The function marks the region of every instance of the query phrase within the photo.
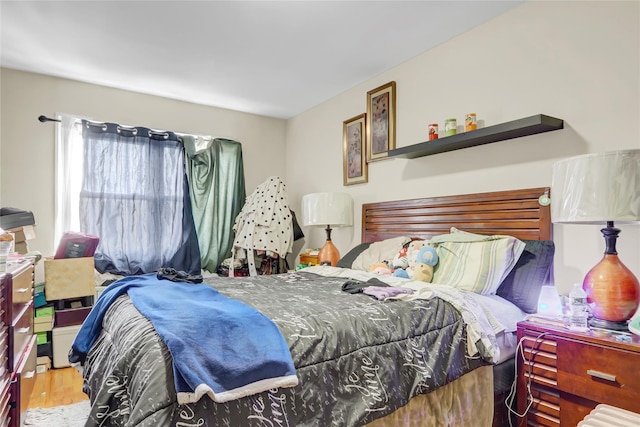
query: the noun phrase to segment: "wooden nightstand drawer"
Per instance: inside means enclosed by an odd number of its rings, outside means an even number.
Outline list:
[[[638,376],[638,368],[640,364],[640,353],[634,352],[568,339],[558,339],[558,388],[563,391],[578,395],[596,402],[606,403],[635,412],[640,412],[640,376]]]
[[[531,387],[531,396],[533,401],[529,413],[529,420],[545,426],[560,426],[560,398],[558,393],[550,389],[532,384]]]
[[[640,377],[637,373],[640,365],[640,337],[606,330],[592,330],[584,333],[571,331],[561,325],[554,325],[532,321],[518,322],[518,339],[522,340],[524,356],[519,352],[517,356],[518,368],[517,386],[518,412],[526,415],[517,421],[517,426],[575,426],[600,403],[640,413]]]
[[[523,345],[526,348],[533,349],[537,352],[555,355],[557,354],[557,344],[553,335],[536,332],[528,330],[524,330],[522,333]],[[554,366],[555,366],[555,360],[548,362]]]
[[[522,340],[525,368],[522,374],[533,382],[555,387],[557,384],[557,344],[554,337],[525,330],[522,334]]]

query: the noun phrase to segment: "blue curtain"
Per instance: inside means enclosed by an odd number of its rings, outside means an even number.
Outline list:
[[[96,269],[101,272],[128,275],[150,273],[162,268],[173,268],[193,274],[200,274],[201,264],[197,238],[193,220],[184,160],[184,149],[173,132],[158,132],[142,127],[129,128],[110,123],[96,124],[82,120],[84,149],[82,189],[80,195],[80,215],[81,231],[98,236],[100,241],[95,257]]]

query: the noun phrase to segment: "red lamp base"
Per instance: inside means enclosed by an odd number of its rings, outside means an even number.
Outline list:
[[[605,254],[602,260],[588,272],[583,282],[583,288],[587,294],[587,298],[593,316],[598,319],[616,322],[625,321],[631,318],[636,311],[640,301],[640,285],[637,279],[633,274],[620,260],[616,254]]]
[[[620,230],[614,227],[613,221],[607,221],[607,227],[600,229],[605,239],[606,247],[605,254],[601,261],[588,272],[583,282],[583,288],[587,294],[587,301],[590,305],[591,313],[593,317],[592,322],[594,326],[603,327],[611,329],[626,329],[626,322],[635,314],[640,302],[640,284],[634,275],[621,261],[618,257],[615,245]]]
[[[333,244],[331,240],[328,240],[318,253],[318,262],[321,264],[325,264],[330,263],[331,266],[336,266],[340,258],[339,252],[335,245]]]
[[[331,229],[328,225],[326,229],[327,235],[327,240],[324,246],[320,250],[318,254],[318,262],[322,265],[330,264],[332,266],[336,266],[340,258],[339,252],[336,246],[332,243],[331,238]]]

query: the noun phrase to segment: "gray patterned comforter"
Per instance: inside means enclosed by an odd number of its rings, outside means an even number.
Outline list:
[[[92,409],[87,425],[150,426],[269,426],[337,426],[346,427],[363,425],[402,407],[414,396],[431,391],[486,363],[479,357],[467,357],[466,325],[459,311],[441,298],[406,301],[379,301],[363,294],[348,294],[340,289],[346,279],[319,276],[308,271],[288,274],[240,278],[207,278],[206,282],[225,295],[255,307],[275,322],[287,340],[297,371],[299,385],[294,388],[276,389],[223,404],[215,403],[205,396],[195,403],[181,405],[177,404],[170,354],[148,320],[139,313],[126,295],[119,297],[106,314],[101,335],[89,353],[84,368],[84,391],[91,397]],[[202,328],[212,328],[216,325],[193,325]]]

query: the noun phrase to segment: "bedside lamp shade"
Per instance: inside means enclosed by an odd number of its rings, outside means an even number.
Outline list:
[[[331,241],[331,227],[338,227],[351,226],[353,221],[353,202],[351,196],[345,193],[313,193],[303,196],[302,203],[302,217],[304,226],[319,226],[326,227],[327,236],[327,240],[325,244],[318,254],[318,259],[320,263],[325,263],[330,262],[334,267],[339,259],[339,252],[335,246]]]
[[[558,161],[553,166],[551,215],[554,223],[602,224],[607,226],[601,230],[605,239],[606,247],[603,259],[587,273],[583,283],[591,309],[595,326],[617,329],[625,329],[627,320],[633,316],[640,301],[640,284],[631,271],[619,260],[615,246],[620,230],[614,227],[614,223],[633,224],[640,223],[640,150],[634,149],[611,152],[582,155]]]

